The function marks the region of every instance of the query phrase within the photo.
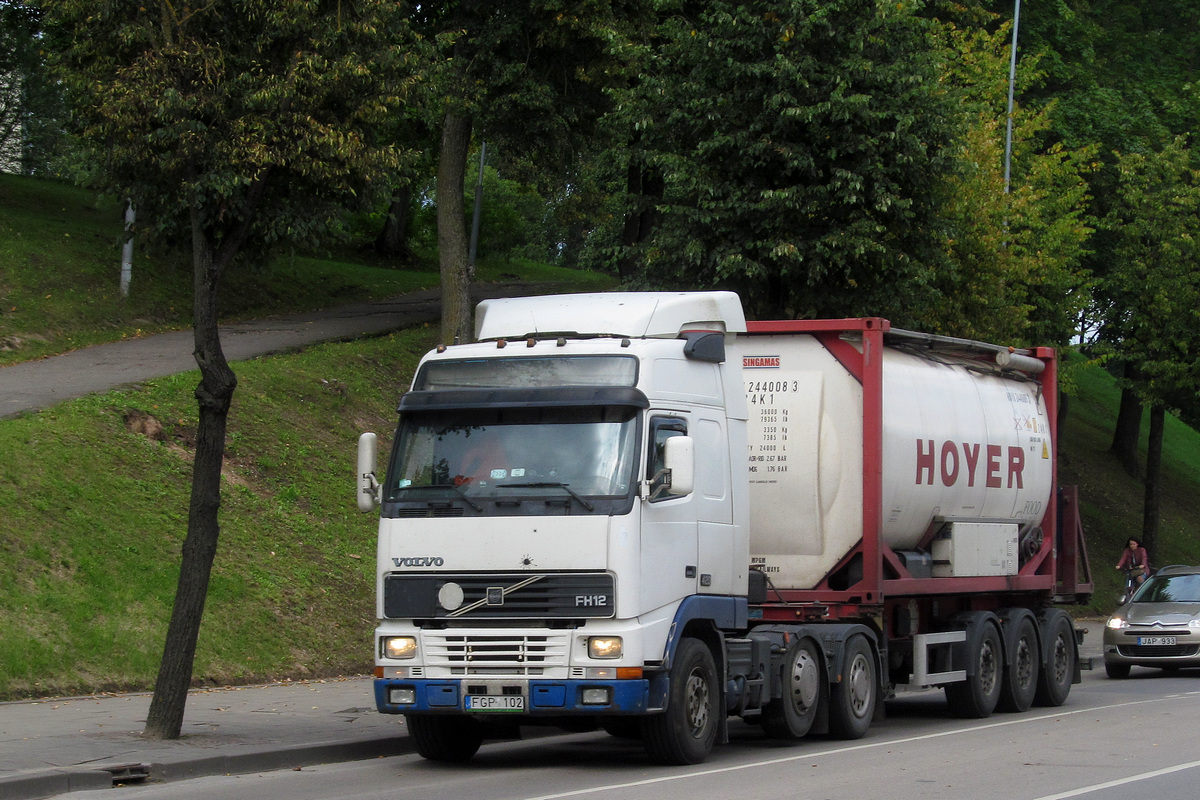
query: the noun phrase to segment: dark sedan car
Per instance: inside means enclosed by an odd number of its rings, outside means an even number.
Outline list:
[[[1107,622],[1104,634],[1104,657],[1106,673],[1111,678],[1127,678],[1133,665],[1171,670],[1182,667],[1200,667],[1200,566],[1173,566],[1162,568],[1144,582],[1129,601],[1117,609]]]

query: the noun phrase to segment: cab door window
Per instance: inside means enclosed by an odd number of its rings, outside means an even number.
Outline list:
[[[676,417],[653,417],[650,424],[649,449],[646,476],[650,484],[649,499],[653,502],[670,499],[672,495],[665,494],[660,490],[667,478],[664,472],[665,466],[665,444],[668,439],[677,436],[686,436],[688,431],[686,420]]]

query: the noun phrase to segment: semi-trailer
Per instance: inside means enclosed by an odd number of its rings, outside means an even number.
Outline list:
[[[379,511],[375,693],[379,711],[404,715],[420,755],[449,762],[470,759],[485,739],[517,736],[521,726],[601,727],[615,735],[640,736],[654,760],[679,764],[701,762],[736,716],[788,741],[816,732],[859,738],[895,691],[942,687],[953,711],[968,718],[1063,703],[1079,678],[1078,631],[1062,606],[1087,600],[1092,588],[1074,488],[1056,486],[1057,359],[1052,348],[1022,349],[900,330],[880,319],[746,321],[738,296],[728,292],[583,294],[489,300],[478,305],[475,343],[439,347],[423,357],[403,397],[385,477],[376,478],[376,436],[366,432],[359,440],[358,505]]]

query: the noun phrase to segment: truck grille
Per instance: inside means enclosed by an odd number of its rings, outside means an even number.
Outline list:
[[[529,573],[445,574],[406,574],[390,574],[384,578],[384,616],[391,619],[556,619],[611,618],[615,612],[614,579],[609,573],[573,573],[545,574]],[[442,605],[449,598],[454,598],[458,603],[451,608]]]
[[[565,632],[524,636],[517,634],[471,633],[427,630],[422,633],[422,640],[427,666],[452,668],[459,674],[541,674],[546,667],[565,666],[568,660],[569,634]]]

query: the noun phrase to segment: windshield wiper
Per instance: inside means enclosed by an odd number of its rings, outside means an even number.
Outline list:
[[[570,488],[568,484],[561,482],[530,482],[528,483],[509,483],[503,484],[498,488],[560,488],[566,492],[583,506],[587,511],[595,511],[594,505],[576,492]]]
[[[420,488],[441,489],[450,489],[456,492],[472,509],[478,513],[482,513],[484,511],[483,507],[479,505],[467,495],[464,487],[453,484],[433,484]]]

